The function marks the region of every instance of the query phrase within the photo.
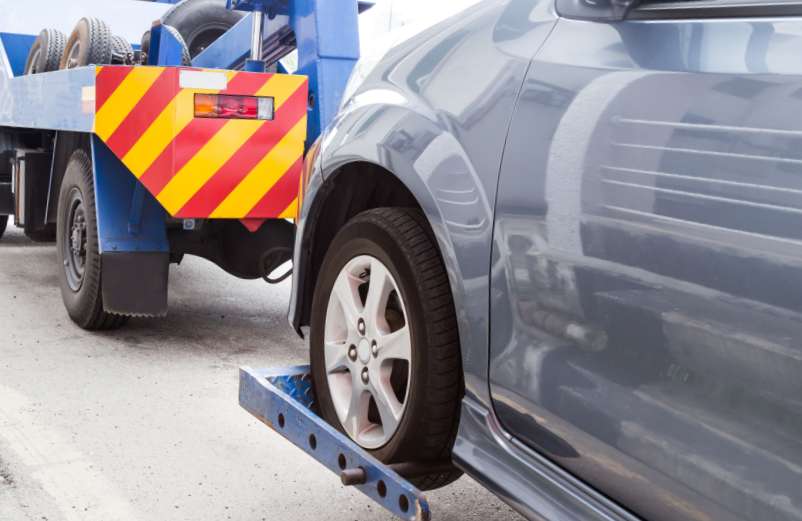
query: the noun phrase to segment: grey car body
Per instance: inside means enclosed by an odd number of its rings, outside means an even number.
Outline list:
[[[802,520],[802,113],[802,8],[793,2],[748,4],[735,0],[640,4],[621,21],[620,3],[588,9],[581,1],[565,0],[488,0],[392,49],[364,78],[323,138],[310,167],[298,224],[295,280],[289,318],[297,329],[307,324],[317,269],[328,244],[341,225],[362,210],[382,206],[419,206],[427,216],[447,268],[458,316],[465,386],[459,431],[453,454],[456,464],[527,516],[546,519]]]

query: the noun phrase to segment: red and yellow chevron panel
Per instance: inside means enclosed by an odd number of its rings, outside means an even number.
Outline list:
[[[95,133],[173,217],[242,219],[295,218],[306,133],[308,84],[306,76],[164,67],[103,66],[97,68],[96,91]],[[272,120],[206,118],[195,116],[195,94],[219,94],[270,97],[274,100],[274,116]]]

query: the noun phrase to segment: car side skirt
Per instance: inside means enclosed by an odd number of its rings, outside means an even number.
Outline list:
[[[503,430],[492,411],[483,407],[473,400],[467,398],[463,400],[459,431],[453,452],[454,463],[460,468],[516,510],[531,519],[542,519],[552,521],[635,521],[639,519],[532,450],[518,442]]]

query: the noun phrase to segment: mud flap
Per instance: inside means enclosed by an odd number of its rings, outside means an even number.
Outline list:
[[[102,293],[104,308],[107,312],[130,316],[164,316],[167,312],[169,261],[169,253],[151,252],[112,252],[101,254],[102,270]]]

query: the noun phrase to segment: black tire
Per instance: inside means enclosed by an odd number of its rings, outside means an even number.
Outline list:
[[[43,29],[35,40],[29,52],[26,62],[24,72],[26,74],[34,74],[58,70],[66,43],[66,36],[61,32],[55,29]]]
[[[60,64],[61,69],[75,68],[95,64],[100,65],[111,64],[113,52],[112,41],[112,33],[108,25],[100,19],[89,17],[85,17],[80,20],[67,40]]]
[[[127,322],[128,317],[104,312],[101,287],[101,259],[98,246],[98,237],[91,161],[85,150],[75,150],[69,161],[62,182],[59,197],[57,228],[57,253],[59,265],[59,276],[61,292],[64,304],[71,319],[80,327],[87,330],[107,330],[119,328]],[[72,241],[71,223],[76,222],[73,216],[77,211],[77,204],[82,207],[83,232],[79,232],[79,241]],[[82,272],[77,278],[74,270],[77,255],[71,254],[73,244],[83,253]]]
[[[114,35],[112,38],[112,57],[111,64],[130,65],[134,63],[134,51],[132,46],[127,40],[120,36]]]
[[[148,61],[148,57],[151,37],[150,31],[149,30],[142,34],[140,45],[140,64],[147,65]]]
[[[181,44],[182,48],[182,61],[181,65],[186,66],[191,66],[191,56],[186,43],[180,32],[174,27],[169,25],[163,24],[162,29],[167,31],[172,34],[175,39]]]
[[[242,19],[243,13],[226,9],[226,0],[183,0],[167,11],[162,17],[162,23],[175,27],[182,36],[187,45],[191,57],[195,57],[204,49],[221,35]]]
[[[323,351],[325,323],[329,298],[338,275],[348,262],[358,256],[369,255],[381,261],[388,269],[397,283],[407,310],[411,339],[411,373],[405,409],[395,432],[384,445],[369,452],[385,463],[410,462],[435,464],[449,461],[457,431],[463,386],[459,341],[456,317],[450,286],[438,248],[424,216],[419,210],[400,208],[380,208],[362,213],[350,220],[336,236],[323,261],[313,300],[310,337],[312,373],[322,416],[333,426],[346,433],[337,415],[329,388]],[[414,484],[424,490],[441,487],[457,479],[462,473],[455,469],[445,472],[441,470],[432,474],[413,479]]]
[[[7,228],[8,219],[8,215],[4,215],[0,216],[0,238],[1,240]]]

